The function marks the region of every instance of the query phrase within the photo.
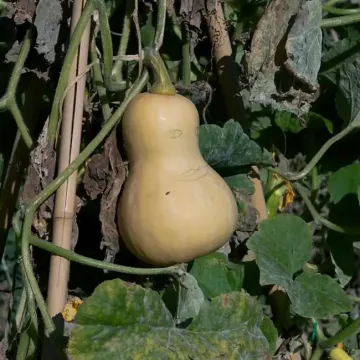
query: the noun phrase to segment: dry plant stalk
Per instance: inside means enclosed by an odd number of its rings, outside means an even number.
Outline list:
[[[214,9],[207,15],[207,23],[213,47],[214,56],[216,61],[219,81],[223,91],[228,113],[230,117],[240,122],[245,129],[248,125],[244,123],[244,119],[240,118],[244,115],[244,109],[240,93],[240,88],[236,71],[236,65],[232,55],[232,50],[230,40],[226,26],[226,22],[220,1],[216,1]],[[259,222],[268,218],[267,210],[263,190],[259,176],[259,169],[254,165],[252,169],[251,179],[255,188],[255,192],[252,198],[252,206],[258,210],[259,214]]]
[[[60,151],[58,165],[58,173],[61,173],[79,154],[80,146],[85,93],[86,77],[81,77],[76,84],[69,89],[65,97],[61,130]],[[72,232],[76,202],[76,194],[77,172],[75,171],[61,187],[57,190],[53,218],[53,243],[66,249],[71,249]],[[68,288],[69,270],[70,264],[68,260],[57,256],[51,256],[50,271],[48,287],[48,297],[47,301],[49,314],[53,317],[61,312],[67,300]],[[68,84],[71,84],[78,76],[86,71],[89,47],[90,29],[89,23],[82,36],[78,51],[73,61],[68,80]],[[75,0],[73,4],[71,27],[71,35],[73,32],[80,16],[86,0]]]

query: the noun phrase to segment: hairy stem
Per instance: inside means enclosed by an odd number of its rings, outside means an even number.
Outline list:
[[[312,355],[310,360],[320,360],[322,357],[324,350],[319,346],[318,345]]]
[[[326,348],[334,346],[342,342],[353,335],[355,333],[359,331],[360,327],[360,318],[358,318],[345,328],[336,335],[326,340],[321,342],[320,345],[322,348]]]
[[[167,0],[158,0],[157,19],[157,25],[155,30],[154,43],[155,49],[158,51],[162,45],[163,44],[164,34],[166,19],[166,10]]]
[[[126,8],[124,17],[122,30],[120,43],[117,55],[122,56],[126,55],[129,40],[131,23],[131,14],[133,7],[133,0],[127,0],[126,4]],[[117,60],[114,65],[113,72],[112,70],[113,79],[119,84],[123,84],[124,89],[126,84],[124,83],[122,71],[123,67],[123,60]]]
[[[44,322],[45,328],[49,334],[54,333],[56,329],[52,319],[47,311],[47,308],[34,274],[31,262],[29,250],[32,221],[35,212],[39,206],[67,180],[69,176],[81,166],[111,131],[120,120],[129,102],[141,91],[148,81],[148,72],[144,69],[142,75],[134,84],[128,92],[126,97],[120,106],[110,118],[94,139],[85,148],[74,161],[32,200],[19,210],[15,215],[13,221],[14,228],[20,229],[20,218],[24,214],[24,221],[21,230],[21,249],[22,261],[26,276],[26,280],[37,303]],[[103,50],[109,55],[111,49],[111,56],[104,56],[104,66],[105,78],[110,78],[109,59],[111,65],[112,57],[112,46],[109,26],[106,15],[106,9],[102,0],[90,0],[85,7],[83,13],[78,22],[74,32],[60,77],[60,83],[57,88],[55,97],[58,103],[52,108],[51,119],[53,123],[52,128],[55,131],[53,135],[53,142],[55,138],[58,119],[58,113],[60,100],[66,85],[66,81],[71,62],[75,54],[83,32],[92,13],[95,8],[99,10],[100,27],[103,45]],[[156,30],[155,41],[159,41],[155,44],[160,47],[163,38],[166,12],[166,0],[161,0],[159,3],[159,18]],[[104,39],[109,40],[107,44]],[[108,85],[105,80],[106,88]]]
[[[323,19],[321,22],[321,27],[324,28],[330,28],[340,26],[348,25],[360,22],[360,13],[356,13],[356,14],[342,16],[331,18]]]
[[[329,148],[337,142],[346,136],[356,128],[350,124],[339,133],[330,138],[320,149],[303,170],[297,173],[282,173],[275,169],[269,168],[269,170],[279,174],[283,179],[290,181],[296,181],[301,179],[308,175],[316,164],[317,164]]]
[[[140,275],[176,275],[178,276],[183,273],[183,268],[179,265],[163,268],[137,268],[119,265],[86,257],[78,254],[73,251],[67,250],[63,248],[46,241],[42,240],[35,236],[31,235],[29,240],[31,245],[35,246],[58,256],[65,258],[70,261],[73,261],[80,264],[105,270],[127,274]]]
[[[306,193],[306,191],[304,187],[298,183],[294,183],[293,185],[294,187],[298,192],[302,198],[309,211],[313,218],[315,222],[319,222],[331,230],[341,233],[343,233],[351,235],[360,235],[360,227],[352,227],[342,226],[335,224],[328,220],[322,217],[315,208]]]
[[[48,127],[48,138],[49,144],[52,148],[54,146],[57,135],[60,112],[61,101],[68,82],[68,76],[71,69],[72,63],[77,51],[79,45],[81,40],[82,35],[92,14],[95,9],[96,1],[92,0],[87,2],[80,17],[76,26],[73,34],[71,38],[70,44],[66,54],[60,75],[57,86],[53,101]]]
[[[346,15],[359,14],[360,12],[360,8],[345,9],[337,8],[330,6],[325,5],[322,7],[324,12],[326,12],[337,15]]]
[[[182,57],[182,75],[183,85],[185,86],[189,86],[191,82],[191,64],[190,47],[190,43],[188,37],[187,30],[184,26],[183,30],[183,34]]]
[[[32,25],[27,32],[24,39],[21,49],[10,78],[9,84],[5,94],[0,100],[0,110],[8,109],[11,113],[16,123],[20,133],[27,147],[30,148],[33,146],[33,141],[16,102],[16,89],[20,79],[20,76],[31,47],[32,37]]]
[[[121,105],[104,126],[98,134],[69,166],[31,201],[25,206],[25,216],[22,230],[21,253],[27,277],[44,321],[45,326],[49,334],[55,331],[55,326],[47,311],[46,304],[42,296],[33,271],[29,251],[29,240],[33,216],[38,207],[54,192],[58,189],[75,170],[80,167],[105,138],[119,121],[126,107],[133,97],[139,93],[145,85],[148,79],[148,74],[146,70],[134,85],[126,98]]]
[[[92,39],[91,43],[90,52],[91,60],[94,64],[93,69],[93,82],[98,94],[100,101],[102,109],[102,113],[105,121],[106,121],[110,118],[112,113],[110,107],[106,89],[103,78],[96,48],[95,40],[96,32],[95,32]]]
[[[16,99],[12,99],[8,101],[9,110],[11,113],[15,121],[21,136],[22,136],[24,142],[29,149],[33,146],[33,141],[29,131],[25,123],[19,108],[15,100]]]

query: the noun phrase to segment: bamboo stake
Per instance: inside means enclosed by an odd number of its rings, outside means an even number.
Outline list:
[[[86,77],[82,77],[68,90],[64,103],[64,107],[61,132],[60,152],[58,163],[58,173],[60,173],[79,155],[81,137]],[[70,249],[75,207],[77,176],[76,170],[63,185],[56,191],[56,200],[54,209],[53,228],[53,243],[66,249]],[[70,263],[66,259],[56,256],[51,256],[50,271],[48,287],[48,297],[47,301],[49,314],[53,317],[61,312],[67,300],[69,272]],[[86,70],[89,47],[90,29],[90,23],[84,31],[80,45],[71,67],[67,84],[71,84],[77,76]],[[83,8],[85,4],[85,0],[75,0],[73,6],[71,29],[71,34],[73,33]]]
[[[215,10],[208,14],[207,19],[208,30],[210,34],[211,39],[218,72],[219,81],[223,91],[227,109],[228,115],[241,124],[246,132],[248,125],[244,116],[244,108],[240,93],[240,89],[235,62],[232,54],[232,50],[221,3],[216,1]],[[251,179],[255,187],[255,192],[252,198],[252,206],[258,210],[259,214],[259,222],[268,218],[267,210],[262,185],[259,176],[259,171],[257,167],[253,165],[252,170]]]

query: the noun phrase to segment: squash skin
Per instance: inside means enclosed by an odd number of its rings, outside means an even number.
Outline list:
[[[119,232],[124,242],[131,252],[146,263],[158,266],[169,266],[174,264],[188,262],[200,256],[205,255],[218,249],[225,244],[236,229],[238,220],[238,211],[236,201],[232,192],[224,180],[206,163],[199,150],[198,137],[199,117],[195,105],[185,97],[178,95],[171,96],[146,93],[142,93],[134,98],[127,107],[122,122],[124,144],[128,155],[130,171],[118,204],[117,212]]]

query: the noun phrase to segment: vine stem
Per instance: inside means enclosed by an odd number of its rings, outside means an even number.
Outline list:
[[[92,74],[94,86],[95,87],[99,97],[102,109],[103,119],[104,117],[104,122],[108,121],[112,114],[107,95],[106,88],[104,84],[97,52],[95,40],[97,31],[97,29],[95,29],[92,39],[90,48],[90,52],[91,60],[94,64]]]
[[[20,133],[27,147],[30,148],[33,146],[33,141],[16,102],[16,88],[19,82],[21,74],[23,68],[31,47],[32,39],[32,32],[33,34],[32,25],[26,33],[20,52],[11,75],[9,83],[5,94],[0,100],[0,110],[4,110],[8,109],[11,113],[16,123]]]
[[[181,265],[175,265],[170,267],[162,268],[137,268],[119,265],[107,262],[94,259],[84,256],[78,254],[71,250],[67,250],[63,248],[46,241],[42,240],[35,236],[31,235],[29,240],[30,244],[37,247],[56,255],[67,259],[67,260],[76,262],[80,264],[105,270],[127,274],[138,275],[169,275],[180,276],[183,274],[184,270]]]
[[[271,171],[276,173],[286,180],[291,181],[296,181],[301,179],[308,175],[316,164],[317,164],[329,148],[337,142],[346,136],[353,131],[356,127],[351,124],[346,127],[340,132],[332,137],[325,143],[311,160],[305,167],[301,172],[295,173],[287,172],[289,173],[283,173],[276,169],[272,168],[267,168]]]
[[[347,2],[349,0],[330,0],[326,1],[323,5],[328,6],[335,6],[335,5]]]
[[[116,92],[122,88],[122,84],[119,84],[112,82],[111,78],[113,54],[113,50],[111,38],[111,34],[107,17],[107,11],[103,0],[91,0],[86,2],[86,4],[74,30],[67,53],[65,57],[54,98],[49,121],[48,130],[48,137],[49,145],[53,147],[57,135],[61,101],[64,92],[67,86],[67,81],[72,62],[81,40],[82,35],[94,10],[98,10],[99,15],[100,33],[103,50],[104,80],[106,87],[109,91]]]
[[[123,102],[106,123],[97,135],[85,148],[73,162],[33,199],[18,211],[14,218],[18,220],[13,227],[19,227],[19,217],[24,214],[24,220],[21,231],[21,255],[27,282],[33,294],[38,306],[44,322],[45,328],[49,335],[56,330],[54,323],[47,310],[46,304],[43,298],[35,277],[32,266],[29,252],[31,227],[34,214],[38,207],[67,180],[70,175],[80,167],[111,131],[120,120],[128,104],[136,95],[140,93],[146,84],[149,78],[148,71],[144,69],[141,76],[129,90]],[[104,54],[111,55],[110,57],[104,55],[104,62],[105,84],[108,89],[107,77],[111,76],[109,66],[112,62],[112,49],[111,36],[104,3],[100,0],[90,0],[86,5],[84,11],[77,24],[65,59],[69,62],[65,67],[70,67],[72,58],[75,54],[81,35],[87,24],[87,20],[91,15],[94,9],[98,7],[101,33]],[[166,15],[166,0],[161,0],[158,4],[159,17],[155,37],[155,44],[159,47],[163,38]],[[63,69],[60,76],[61,78],[60,84],[58,84],[56,98],[58,102],[61,97],[66,85],[66,80],[68,73]],[[58,112],[58,104],[53,106],[51,114],[55,120],[55,127],[57,126]],[[70,48],[74,53],[69,55]]]
[[[340,26],[348,25],[360,22],[360,13],[356,13],[356,14],[340,16],[338,17],[323,19],[321,22],[321,27],[324,28],[330,28]]]
[[[32,267],[29,251],[29,240],[33,216],[38,207],[54,192],[65,182],[70,175],[80,167],[105,138],[117,123],[120,119],[128,104],[144,87],[148,80],[148,73],[145,69],[142,76],[133,86],[126,97],[123,102],[96,136],[86,147],[73,162],[44,189],[32,200],[28,203],[24,209],[25,216],[22,229],[21,250],[22,260],[25,268],[27,279],[29,283],[44,321],[45,327],[49,334],[55,332],[55,326],[47,310],[46,304],[43,298],[35,277]]]
[[[126,3],[125,15],[124,17],[122,30],[120,43],[117,56],[122,56],[126,55],[129,40],[131,23],[131,13],[133,6],[133,0],[127,0]],[[112,73],[114,80],[118,83],[123,85],[123,88],[125,88],[126,84],[123,79],[122,68],[123,70],[123,61],[119,58],[114,65]]]
[[[184,25],[183,28],[183,35],[182,40],[183,38],[182,53],[182,75],[183,85],[188,87],[191,83],[191,65],[190,46],[190,42],[188,38],[188,33],[187,29]]]
[[[322,217],[315,208],[314,206],[307,195],[306,192],[305,188],[297,182],[293,184],[293,186],[298,192],[302,198],[310,213],[314,219],[315,222],[319,222],[331,230],[341,233],[343,233],[351,235],[360,235],[360,228],[358,227],[350,227],[340,226]]]
[[[315,349],[315,350],[312,355],[310,360],[320,360],[323,354],[324,350],[319,346],[318,345]]]
[[[321,342],[320,343],[319,345],[323,348],[328,348],[334,346],[338,345],[337,344],[342,342],[351,336],[360,329],[360,318],[358,318],[349,325],[344,329],[337,334],[330,338]]]
[[[360,12],[360,8],[356,8],[346,9],[336,8],[331,6],[323,5],[323,11],[326,12],[337,15],[346,15],[359,14]]]

